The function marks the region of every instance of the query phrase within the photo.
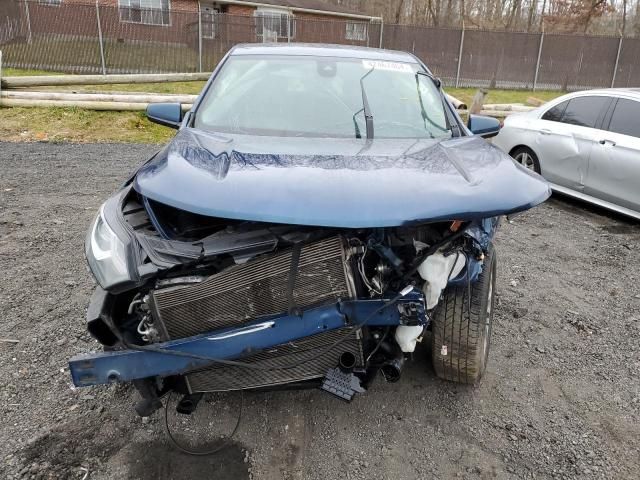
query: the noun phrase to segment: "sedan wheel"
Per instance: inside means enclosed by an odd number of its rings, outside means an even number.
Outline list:
[[[533,171],[535,171],[533,157],[532,159],[531,155],[526,152],[521,152],[515,159],[524,166],[524,167]]]
[[[515,150],[511,152],[512,157],[519,163],[527,169],[528,169],[539,174],[541,173],[539,162],[537,157],[534,152],[529,149],[525,147],[520,147]]]

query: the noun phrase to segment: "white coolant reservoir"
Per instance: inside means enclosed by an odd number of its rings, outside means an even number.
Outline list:
[[[454,278],[463,270],[465,263],[465,256],[454,252],[446,256],[440,252],[436,252],[423,261],[418,268],[418,272],[425,281],[423,288],[425,296],[426,307],[428,310],[434,308],[437,304],[441,294],[448,282],[449,278]]]
[[[395,331],[395,338],[403,353],[407,353],[414,352],[416,346],[417,340],[423,332],[423,326],[398,326]]]

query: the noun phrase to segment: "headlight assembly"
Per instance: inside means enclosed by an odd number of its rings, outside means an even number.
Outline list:
[[[129,271],[127,263],[127,249],[125,243],[120,239],[109,225],[105,219],[103,205],[88,234],[85,247],[86,249],[86,257],[90,268],[97,281],[103,289],[108,290],[120,284],[131,281],[131,277]]]

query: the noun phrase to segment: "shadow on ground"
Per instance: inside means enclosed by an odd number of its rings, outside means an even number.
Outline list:
[[[180,452],[163,440],[131,444],[121,451],[128,473],[127,478],[142,480],[166,480],[195,479],[202,480],[211,479],[242,480],[249,479],[248,466],[244,461],[243,448],[238,444],[232,443],[217,454],[208,456],[195,456]]]

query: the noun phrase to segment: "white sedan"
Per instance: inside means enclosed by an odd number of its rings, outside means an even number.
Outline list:
[[[510,116],[505,119],[504,126],[493,143],[524,166],[544,176],[550,183],[553,190],[640,219],[640,89],[602,89],[567,94],[529,112]]]

